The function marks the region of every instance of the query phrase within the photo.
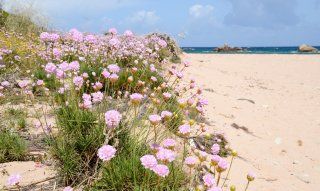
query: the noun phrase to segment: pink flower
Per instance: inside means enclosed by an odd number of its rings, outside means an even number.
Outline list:
[[[191,168],[195,166],[199,161],[197,157],[193,156],[189,156],[188,158],[187,156],[184,162],[185,164]]]
[[[66,62],[62,62],[62,63],[58,65],[58,68],[64,72],[69,70],[69,64]]]
[[[149,117],[149,121],[150,121],[152,125],[156,125],[160,123],[162,118],[158,115],[154,114],[156,115],[150,115]]]
[[[103,145],[102,147],[98,149],[98,154],[97,154],[100,159],[104,161],[108,161],[112,159],[114,156],[115,158],[115,154],[117,150],[113,147],[109,145]]]
[[[167,100],[171,98],[172,96],[170,93],[166,92],[164,92],[163,95],[164,99]]]
[[[175,147],[176,143],[177,142],[173,139],[167,138],[169,139],[165,139],[162,143],[162,144],[164,148],[173,149]]]
[[[211,160],[211,164],[212,166],[216,166],[219,162],[221,158],[219,155],[211,155],[210,160]]]
[[[167,120],[171,118],[173,114],[171,112],[167,111],[162,111],[161,113],[161,117]]]
[[[228,163],[225,159],[221,158],[218,164],[217,169],[218,172],[222,172],[226,170],[228,167]]]
[[[250,171],[247,175],[247,180],[249,181],[253,181],[255,179],[256,175],[255,173],[251,172]]]
[[[48,63],[47,65],[46,63],[45,70],[46,72],[50,74],[55,72],[57,67],[55,67],[57,66],[52,63]]]
[[[169,168],[165,165],[159,164],[157,165],[153,168],[152,169],[158,176],[165,177],[169,175]]]
[[[44,83],[44,81],[42,80],[37,80],[36,84],[39,86],[42,86]]]
[[[102,89],[103,85],[102,83],[98,82],[96,82],[93,87],[94,90],[97,91],[101,89]]]
[[[144,96],[138,93],[132,93],[134,94],[130,95],[130,99],[133,104],[138,104],[142,101],[143,97]]]
[[[73,188],[69,186],[67,187],[66,187],[62,190],[65,191],[73,191]]]
[[[211,151],[213,155],[217,155],[218,154],[220,150],[220,146],[217,144],[213,144],[212,148],[211,146]]]
[[[158,44],[163,48],[165,48],[167,45],[166,41],[165,41],[161,39],[158,41]]]
[[[150,79],[152,80],[150,81],[156,82],[157,80],[157,78],[153,76],[152,75]]]
[[[91,94],[92,98],[92,102],[95,103],[100,103],[103,99],[103,93],[99,91]]]
[[[103,77],[105,78],[109,78],[110,76],[110,74],[105,68],[102,73]]]
[[[185,136],[189,135],[191,131],[191,129],[190,125],[185,124],[180,126],[179,126],[178,130],[179,128],[179,133]]]
[[[10,85],[11,84],[7,81],[3,81],[2,83],[1,81],[1,85],[4,87],[9,87]]]
[[[110,34],[115,35],[117,34],[117,29],[115,28],[110,28],[108,31]]]
[[[204,175],[202,179],[203,179],[204,185],[207,187],[211,187],[216,185],[216,182],[214,176],[211,174],[208,173]]]
[[[27,87],[29,83],[29,81],[27,80],[23,80],[18,82],[19,87],[23,89]]]
[[[69,64],[69,69],[74,71],[78,71],[80,69],[80,65],[78,61],[74,61],[70,63]]]
[[[121,114],[118,111],[114,110],[110,110],[105,113],[105,121],[108,128],[114,128],[118,126],[122,118]]]
[[[151,169],[158,165],[156,158],[152,155],[145,155],[141,157],[140,160],[142,164],[146,169]]]
[[[111,73],[119,73],[120,71],[120,67],[119,66],[115,64],[110,64],[112,65],[108,65],[108,67],[107,67]]]
[[[161,148],[160,148],[157,153],[156,155],[157,159],[158,159],[166,163],[169,162],[173,162],[171,161],[175,160],[176,156],[176,153],[169,149]]]
[[[19,174],[13,174],[15,175],[11,175],[7,180],[7,185],[12,186],[18,185],[20,181],[21,177]]]
[[[73,82],[75,85],[76,86],[79,88],[81,88],[83,84],[84,81],[82,76],[77,76],[73,78]]]
[[[129,36],[133,36],[133,32],[129,30],[127,30],[124,32],[124,36],[131,37]]]
[[[120,42],[117,38],[113,38],[109,40],[109,44],[114,47],[118,46],[120,43]]]
[[[113,83],[117,81],[119,77],[117,74],[111,74],[109,78],[112,83]]]
[[[205,152],[200,150],[201,151],[199,151],[196,153],[200,161],[202,162],[206,160],[208,156],[208,153]]]

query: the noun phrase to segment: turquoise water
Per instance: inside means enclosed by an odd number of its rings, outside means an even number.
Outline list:
[[[247,50],[243,52],[225,53],[219,53],[212,50],[217,47],[182,47],[182,50],[187,53],[206,53],[225,54],[320,54],[320,52],[316,53],[301,53],[297,51],[299,47],[295,47],[291,46],[293,47],[241,47]],[[320,50],[320,46],[314,46],[319,50]]]

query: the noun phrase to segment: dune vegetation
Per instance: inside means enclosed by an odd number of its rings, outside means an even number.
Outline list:
[[[68,32],[44,32],[44,28],[39,27],[24,17],[14,16],[2,11],[0,22],[0,103],[2,120],[0,128],[0,162],[33,160],[45,165],[51,164],[57,172],[54,180],[47,183],[58,190],[207,190],[237,190],[231,184],[228,175],[237,153],[228,147],[226,140],[219,134],[210,134],[206,132],[205,108],[207,101],[194,80],[188,81],[184,80],[184,70],[191,64],[178,58],[180,51],[177,44],[168,36],[155,33],[144,36],[139,36],[128,30],[121,34],[114,28],[109,29],[107,33],[102,35],[86,33],[73,29]],[[9,189],[28,190],[30,185],[21,183],[24,178],[17,169],[15,174],[7,174],[7,184],[2,188]],[[36,149],[42,151],[41,155],[34,156],[29,152]],[[251,172],[247,177],[248,183],[255,179]],[[50,186],[46,190],[54,190]],[[19,24],[13,27],[12,23]],[[33,187],[38,183],[32,183]]]

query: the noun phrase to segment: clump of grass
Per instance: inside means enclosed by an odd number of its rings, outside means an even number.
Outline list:
[[[0,163],[8,162],[13,161],[19,161],[24,160],[27,154],[27,146],[26,141],[17,134],[9,131],[10,130],[5,129],[1,129],[0,132]]]
[[[5,112],[5,114],[3,120],[9,122],[6,124],[9,124],[11,128],[25,129],[27,126],[27,120],[26,122],[27,113],[22,109],[8,108]]]
[[[103,126],[97,122],[97,117],[92,112],[79,109],[75,106],[66,106],[61,108],[57,112],[57,125],[59,129],[59,133],[53,137],[49,144],[51,145],[51,152],[53,157],[57,159],[58,163],[57,167],[64,184],[68,185],[78,183],[87,177],[92,175],[97,161],[97,148],[104,142]]]

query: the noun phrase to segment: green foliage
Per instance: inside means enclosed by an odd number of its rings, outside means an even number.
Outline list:
[[[97,150],[102,144],[104,140],[104,136],[103,132],[104,126],[97,122],[97,117],[92,112],[79,109],[74,105],[59,108],[57,112],[57,124],[60,132],[50,141],[52,155],[58,160],[58,171],[65,184],[68,185],[81,182],[85,177],[93,174],[97,159]]]
[[[169,165],[170,173],[168,177],[164,178],[158,177],[155,173],[150,170],[145,169],[141,164],[140,159],[143,155],[150,153],[150,151],[145,144],[138,143],[133,139],[128,135],[130,134],[124,132],[119,138],[120,145],[118,149],[116,157],[110,161],[102,164],[101,174],[101,178],[95,184],[91,190],[157,190],[161,191],[166,190],[181,190],[181,188],[185,182],[185,175],[180,166],[174,163]]]
[[[26,128],[27,124],[26,117],[27,117],[27,113],[21,109],[8,108],[5,112],[3,118],[2,118],[4,126],[5,125],[9,124],[10,129],[11,128],[15,128],[22,129]]]
[[[18,135],[6,129],[0,129],[0,163],[8,162],[13,161],[19,161],[24,160],[27,154],[27,145],[25,141]]]

